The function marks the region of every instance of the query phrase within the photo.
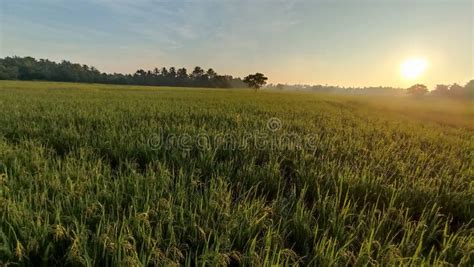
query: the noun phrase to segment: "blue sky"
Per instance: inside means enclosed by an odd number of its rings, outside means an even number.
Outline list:
[[[150,69],[159,66],[191,67],[198,65],[206,68],[213,67],[217,72],[239,76],[258,71],[265,73],[271,82],[322,84],[349,86],[369,86],[374,85],[407,86],[414,82],[422,82],[430,86],[440,83],[464,83],[474,77],[473,64],[474,59],[473,44],[474,11],[472,0],[417,0],[413,1],[403,0],[359,1],[355,0],[313,1],[272,1],[268,0],[240,1],[224,0],[220,1],[86,0],[67,1],[51,0],[1,0],[1,39],[0,56],[31,56],[56,60],[64,59],[94,66],[102,71],[131,73],[140,68]],[[416,81],[405,81],[399,74],[400,63],[410,57],[424,57],[428,62],[427,71]]]

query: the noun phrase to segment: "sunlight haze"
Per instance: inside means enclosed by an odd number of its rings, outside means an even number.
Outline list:
[[[405,60],[401,65],[401,73],[403,77],[404,78],[408,80],[414,80],[420,78],[421,75],[425,72],[428,65],[427,61],[425,59],[419,58],[412,58]]]

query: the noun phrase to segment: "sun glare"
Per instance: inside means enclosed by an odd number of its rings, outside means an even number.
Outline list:
[[[411,80],[418,78],[426,70],[427,64],[426,60],[419,58],[411,58],[406,60],[402,63],[400,67],[401,71],[401,75],[402,75],[404,79]]]

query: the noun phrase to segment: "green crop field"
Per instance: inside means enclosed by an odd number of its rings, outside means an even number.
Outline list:
[[[197,89],[62,83],[0,81],[0,265],[24,266],[53,265],[89,266],[220,265],[311,265],[315,266],[416,265],[451,265],[472,266],[474,259],[474,111],[472,103],[430,99],[339,96],[308,93],[213,89]]]

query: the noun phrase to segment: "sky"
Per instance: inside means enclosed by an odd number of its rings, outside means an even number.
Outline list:
[[[465,83],[474,77],[474,9],[472,0],[316,0],[312,1],[230,0],[213,1],[209,0],[179,1],[135,0],[0,0],[0,57],[13,56],[30,56],[58,61],[63,59],[92,66],[106,72],[134,73],[138,68],[149,69],[174,66],[191,69],[195,66],[214,69],[219,73],[242,77],[250,73],[261,72],[268,76],[270,83],[307,84],[324,84],[344,86],[383,86],[406,87],[418,82],[432,87],[440,83]],[[426,71],[414,80],[404,79],[400,73],[400,66],[406,59],[421,58],[427,61]]]

